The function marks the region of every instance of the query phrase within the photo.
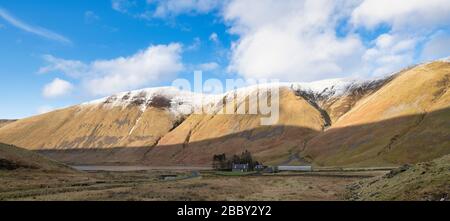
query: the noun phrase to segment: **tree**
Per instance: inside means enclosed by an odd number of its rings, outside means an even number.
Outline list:
[[[213,168],[216,170],[224,170],[228,169],[228,162],[226,158],[226,154],[224,153],[222,154],[214,155],[213,158]]]
[[[240,159],[241,163],[246,164],[246,163],[251,164],[253,164],[253,161],[251,153],[246,150],[241,154],[241,155]]]
[[[236,155],[236,154],[231,157],[231,159],[227,159],[226,155],[225,153],[213,156],[213,168],[217,170],[231,170],[233,164],[248,164],[250,170],[254,170],[255,166],[261,164],[257,161],[254,161],[252,156],[250,152],[246,150],[245,151],[240,154],[241,155]]]

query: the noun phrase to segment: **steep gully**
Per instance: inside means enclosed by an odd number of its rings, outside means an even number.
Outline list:
[[[319,93],[316,93],[312,91],[305,91],[299,90],[295,91],[296,95],[304,99],[321,114],[322,119],[324,123],[322,130],[322,132],[328,128],[332,126],[332,121],[330,115],[326,110],[325,106],[329,107],[334,104],[337,100],[334,96],[333,90],[327,90],[327,89]],[[336,119],[337,120],[347,112],[351,110],[356,104],[359,100],[376,92],[383,86],[390,82],[396,77],[402,73],[410,69],[410,67],[394,75],[381,79],[364,83],[359,85],[349,85],[346,89],[345,95],[340,96],[349,96],[351,99],[351,103],[349,104],[349,108]],[[311,159],[307,156],[302,156],[301,153],[305,151],[307,147],[309,141],[316,137],[317,135],[305,139],[301,145],[301,149],[291,154],[287,160],[281,163],[282,164],[286,165],[296,161],[302,164],[307,164],[311,163]],[[392,145],[398,137],[396,134],[397,138],[393,138],[394,140],[391,145]],[[421,119],[423,120],[424,115]]]

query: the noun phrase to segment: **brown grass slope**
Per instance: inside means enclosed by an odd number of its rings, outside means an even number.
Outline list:
[[[261,115],[241,115],[237,114],[225,115],[221,114],[203,115],[192,114],[178,126],[162,137],[155,146],[110,148],[106,149],[83,149],[59,151],[49,150],[42,151],[42,153],[60,160],[73,164],[83,163],[88,164],[129,164],[170,165],[209,165],[213,155],[222,153],[235,154],[247,150],[251,151],[259,160],[270,163],[277,163],[278,160],[287,158],[295,148],[302,145],[305,141],[318,133],[324,126],[324,121],[320,113],[303,99],[297,96],[290,90],[282,89],[280,95],[280,120],[277,125],[267,126],[260,126]],[[240,104],[232,103],[226,104],[234,106],[235,110],[243,105],[249,107],[248,98]]]
[[[346,90],[347,92],[340,96],[336,96],[328,99],[323,99],[318,101],[317,103],[328,115],[332,124],[335,124],[342,116],[348,112],[361,100],[366,98],[376,92],[385,85],[391,81],[397,76],[401,74],[406,71],[410,70],[410,67],[398,73],[388,77],[376,80],[370,81],[360,84],[353,85],[349,85]]]
[[[12,123],[16,121],[17,120],[0,120],[0,128],[10,123]]]
[[[374,93],[358,101],[352,109],[346,113],[331,127],[308,142],[306,150],[302,154],[314,159],[314,163],[321,165],[363,165],[370,166],[412,163],[429,160],[450,153],[450,129],[449,125],[450,115],[450,62],[434,62],[429,64],[421,65],[402,73]]]
[[[97,164],[108,163],[116,163],[164,165],[209,165],[213,155],[222,153],[233,154],[247,149],[253,153],[257,159],[269,164],[281,164],[307,161],[320,166],[378,166],[397,165],[429,160],[450,153],[450,128],[448,124],[450,117],[450,94],[449,90],[450,62],[434,62],[402,71],[394,77],[366,90],[358,89],[350,93],[316,105],[293,91],[283,87],[280,96],[280,121],[274,126],[260,126],[261,115],[218,114],[189,116],[182,122],[174,117],[165,107],[148,107],[145,112],[141,112],[138,105],[112,108],[105,105],[89,106],[80,105],[17,121],[0,128],[0,141],[35,150],[48,150],[43,153],[65,162]],[[256,102],[247,98],[241,103],[227,103],[224,109],[228,106],[235,110],[249,106],[249,102]],[[327,121],[331,121],[332,126],[327,128]]]
[[[290,155],[291,151],[302,145],[306,140],[315,135],[323,128],[325,123],[320,112],[290,90],[284,88],[280,90],[280,111],[279,120],[277,124],[269,126],[260,126],[260,120],[263,115],[248,115],[230,114],[208,115],[193,115],[186,119],[182,124],[166,135],[161,139],[156,147],[151,149],[146,155],[145,162],[152,164],[158,164],[170,161],[176,164],[189,164],[200,165],[209,164],[213,155],[222,153],[231,154],[239,153],[245,150],[249,150],[255,155],[257,159],[270,163],[277,163],[277,160],[286,158]],[[239,104],[231,103],[226,105],[234,105],[235,110],[244,105],[248,111],[249,101],[248,97],[245,101]]]
[[[58,162],[49,159],[45,157],[28,150],[27,150],[10,145],[0,143],[0,170],[30,169],[50,171],[69,172],[73,172],[74,170]]]
[[[355,200],[449,200],[450,188],[450,155],[445,156],[429,162],[420,163],[412,166],[406,165],[398,169],[392,171],[385,176],[373,178],[361,181],[348,186],[348,199]]]
[[[127,146],[131,147],[136,146],[152,146],[165,134],[174,127],[176,120],[168,111],[158,108],[148,108],[145,112],[141,112],[137,106],[133,106],[124,108],[119,107],[111,108],[106,108],[94,106],[75,106],[45,114],[23,119],[0,128],[0,140],[5,143],[9,143],[19,146],[24,146],[31,149],[60,149],[83,148],[103,148]]]
[[[137,107],[122,107],[109,108],[94,106],[76,106],[17,121],[0,129],[0,138],[2,142],[29,147],[34,150],[49,150],[41,152],[62,161],[78,164],[87,163],[99,164],[103,163],[114,164],[127,163],[163,165],[185,164],[194,165],[209,165],[212,155],[222,153],[234,154],[239,153],[247,149],[251,151],[261,160],[268,162],[288,157],[291,150],[303,145],[304,141],[323,129],[324,121],[319,111],[289,89],[281,89],[280,94],[280,120],[276,125],[261,127],[260,122],[262,115],[216,114],[191,115],[181,123],[165,109],[151,107],[142,113]],[[239,103],[232,102],[225,105],[224,110],[230,105],[236,112],[238,108],[245,108],[247,112],[250,100],[248,96],[243,102]]]

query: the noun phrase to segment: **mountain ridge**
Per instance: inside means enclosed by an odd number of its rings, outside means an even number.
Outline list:
[[[0,129],[0,141],[39,150],[73,163],[97,163],[113,162],[120,163],[120,158],[129,163],[201,165],[209,164],[213,154],[224,153],[233,154],[248,148],[259,159],[272,164],[284,162],[294,155],[318,165],[342,165],[397,164],[429,159],[449,152],[447,145],[450,132],[443,125],[448,121],[449,93],[448,74],[450,69],[448,60],[426,63],[408,68],[387,77],[364,81],[336,79],[309,83],[280,83],[280,121],[275,125],[264,127],[260,125],[260,119],[264,115],[243,115],[236,112],[240,107],[248,107],[253,101],[248,97],[259,93],[258,87],[243,88],[218,95],[201,95],[190,92],[183,92],[171,87],[146,89],[121,93],[93,101],[20,120]],[[413,133],[436,137],[436,142],[429,138],[417,143],[437,145],[437,150],[423,152],[419,146],[408,152],[409,140],[414,140]],[[192,114],[204,97],[211,114]],[[424,123],[419,123],[419,127],[427,127],[422,132],[413,127],[421,117]],[[234,110],[234,114],[215,114],[227,108]],[[236,102],[229,100],[237,93],[241,93],[242,99]],[[429,108],[429,114],[423,116],[422,108]],[[388,157],[392,153],[400,156]],[[274,86],[267,84],[261,88]],[[90,157],[89,150],[95,154]]]

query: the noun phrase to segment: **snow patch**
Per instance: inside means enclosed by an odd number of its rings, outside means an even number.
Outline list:
[[[139,107],[142,112],[145,112],[147,108],[151,106],[152,100],[156,97],[167,99],[171,103],[165,108],[177,118],[191,114],[198,110],[202,110],[207,113],[215,113],[219,111],[223,108],[222,100],[231,101],[236,98],[244,99],[248,96],[256,96],[261,91],[282,87],[290,89],[297,92],[302,91],[319,95],[319,96],[328,98],[340,96],[348,92],[353,87],[369,82],[378,80],[380,79],[374,79],[370,81],[364,81],[359,79],[339,78],[310,82],[281,82],[252,85],[240,88],[220,94],[206,94],[196,93],[189,91],[183,91],[173,87],[161,87],[149,88],[120,93],[107,97],[84,103],[79,106],[83,107],[100,106],[104,108],[111,108],[118,107],[125,108],[133,105]],[[238,104],[244,100],[237,100]],[[133,128],[130,133],[135,129]]]
[[[129,132],[128,136],[129,135],[130,136],[133,132],[141,119],[142,116],[139,116],[139,117],[136,121],[134,125]]]

